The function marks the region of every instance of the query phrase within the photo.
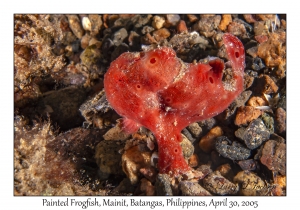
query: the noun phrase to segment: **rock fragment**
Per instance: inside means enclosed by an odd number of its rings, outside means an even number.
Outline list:
[[[220,30],[225,31],[228,25],[232,22],[232,18],[230,14],[223,14],[222,17],[222,19],[218,27],[219,27]]]
[[[88,17],[91,23],[91,28],[90,32],[91,36],[96,36],[99,32],[101,28],[103,23],[101,17],[101,15],[95,14],[89,14],[89,16]]]
[[[210,152],[214,149],[215,145],[215,139],[223,134],[221,127],[217,126],[213,128],[203,137],[202,137],[199,143],[199,146],[204,152],[208,153]]]
[[[164,28],[160,28],[162,29],[159,29],[153,32],[153,36],[155,39],[155,40],[159,42],[169,37],[171,34],[168,29]]]
[[[267,113],[263,113],[261,117],[261,118],[263,121],[267,129],[269,130],[270,134],[274,133],[274,121],[273,117],[272,117],[268,114]]]
[[[179,183],[179,187],[182,193],[182,195],[187,196],[211,196],[211,193],[210,193],[200,185],[198,183],[189,181],[183,181]]]
[[[173,26],[173,27],[177,25],[177,24],[180,20],[180,16],[177,14],[167,14],[166,17],[166,24],[165,22],[166,27],[168,27]]]
[[[215,146],[218,153],[224,157],[228,158],[232,160],[244,160],[250,157],[250,150],[244,147],[243,145],[236,141],[233,141],[233,142],[230,140],[225,136],[219,136],[221,137],[217,137],[216,140]]]
[[[165,18],[164,18],[160,16],[157,15],[153,17],[152,25],[155,29],[159,29],[162,28],[165,22]]]
[[[193,154],[188,160],[188,162],[189,166],[193,168],[193,167],[197,167],[199,163],[199,159],[197,155],[198,154]]]
[[[285,70],[286,60],[286,32],[284,31],[277,31],[273,33],[272,32],[269,38],[266,42],[260,44],[258,48],[258,52],[257,53],[260,58],[264,59],[266,66],[271,67],[277,67],[283,70]]]
[[[241,171],[233,178],[234,183],[238,184],[239,186],[240,191],[239,192],[240,195],[249,196],[253,196],[266,195],[268,189],[264,181],[258,176],[254,173],[249,171]]]
[[[235,195],[239,191],[239,187],[238,184],[235,184],[231,182],[227,179],[221,175],[219,171],[215,171],[203,179],[203,185],[205,189],[206,189],[210,192],[217,195]]]
[[[219,25],[221,20],[221,16],[219,15],[209,15],[205,14],[207,15],[201,15],[201,17],[199,21],[195,25],[195,30],[200,32],[200,33],[206,37],[210,37],[214,35],[216,33],[215,29],[217,29]]]
[[[186,136],[182,134],[182,143],[181,141],[180,145],[182,148],[183,155],[185,158],[189,158],[193,155],[194,151],[194,147],[192,143],[188,140]]]
[[[286,173],[286,144],[277,142],[278,141],[272,140],[270,140],[265,143],[263,148],[262,151],[260,159],[261,163],[265,165],[271,170],[275,172],[279,172],[281,175],[285,175]]]
[[[279,134],[284,133],[286,130],[286,111],[282,108],[280,107],[276,109],[275,115],[276,129]]]
[[[265,106],[267,105],[266,101],[262,98],[257,96],[254,96],[250,98],[247,103],[248,106],[256,107],[259,106]]]
[[[170,179],[168,175],[166,174],[158,174],[157,178],[155,183],[156,195],[161,196],[172,196],[173,194],[171,187]]]
[[[140,173],[140,169],[143,168],[151,167],[151,152],[150,152],[145,144],[140,144],[129,148],[123,153],[122,158],[122,166],[123,170],[131,182],[132,184],[136,184],[138,182]]]
[[[246,125],[247,124],[253,120],[257,119],[262,113],[262,111],[255,108],[256,107],[248,106],[242,106],[238,108],[235,120],[235,124],[238,126],[242,125]]]
[[[254,149],[260,146],[264,141],[268,140],[270,136],[270,132],[269,131],[264,124],[262,120],[258,118],[258,119],[255,120],[251,122],[247,128],[242,128],[238,129],[235,133],[236,137],[237,137],[244,141],[244,142],[249,149]]]
[[[124,28],[122,28],[120,29],[113,34],[112,41],[113,42],[115,46],[117,46],[121,45],[126,38],[127,38],[128,34],[127,30]]]
[[[230,23],[227,28],[228,28],[228,32],[236,36],[240,36],[242,37],[246,35],[246,29],[244,25],[244,24],[241,23],[236,21],[234,21]]]
[[[144,195],[149,196],[154,196],[155,194],[155,188],[151,183],[151,182],[144,178],[142,178],[141,181],[140,189],[143,193]]]
[[[242,170],[247,171],[245,170],[249,171],[256,170],[257,168],[257,164],[258,164],[255,160],[251,159],[247,159],[249,160],[242,160],[238,162],[238,163]]]
[[[188,14],[187,16],[190,22],[192,23],[197,21],[198,19],[198,17],[197,16],[192,14]]]
[[[183,33],[183,32],[187,33],[188,31],[186,24],[184,20],[180,20],[177,25],[177,28],[176,28],[178,32],[179,33]]]
[[[71,29],[75,36],[79,39],[81,39],[84,33],[83,29],[82,29],[80,20],[77,15],[66,15],[68,18],[69,25]]]
[[[191,123],[187,128],[190,133],[195,137],[198,138],[202,133],[202,129],[199,125],[199,124],[195,122],[196,123]]]
[[[103,136],[104,139],[107,140],[113,140],[111,141],[118,140],[125,140],[129,138],[130,136],[130,134],[128,134],[122,130],[120,123],[118,123],[118,124],[106,132]]]
[[[96,147],[96,151],[95,156],[96,162],[99,167],[100,177],[100,179],[104,180],[108,178],[109,175],[113,174],[118,175],[122,175],[124,174],[122,170],[121,163],[121,159],[122,155],[118,152],[124,147],[125,143],[124,141],[101,141]]]

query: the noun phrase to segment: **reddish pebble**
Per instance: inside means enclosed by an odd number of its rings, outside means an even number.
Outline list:
[[[177,31],[180,33],[184,32],[188,32],[188,30],[186,26],[186,24],[184,20],[180,20],[178,24],[177,25]]]

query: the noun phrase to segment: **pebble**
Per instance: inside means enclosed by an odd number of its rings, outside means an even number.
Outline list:
[[[192,33],[192,35],[189,40],[188,43],[191,45],[199,44],[200,47],[201,45],[203,50],[204,49],[209,45],[209,41],[205,38],[201,36],[198,33],[194,32],[196,33]]]
[[[140,144],[136,145],[126,149],[123,154],[122,157],[122,166],[123,170],[129,179],[132,184],[134,184],[138,183],[139,179],[140,171],[141,168],[147,168],[151,167],[151,153],[148,149],[145,142]]]
[[[265,106],[267,105],[266,101],[262,98],[257,96],[254,96],[250,98],[247,103],[248,106],[256,107],[259,106]]]
[[[129,46],[135,46],[140,44],[140,35],[134,31],[131,31],[128,38]]]
[[[197,21],[198,19],[198,17],[197,16],[192,14],[188,14],[187,16],[190,22],[193,23]]]
[[[225,136],[219,136],[221,137],[217,137],[216,140],[215,146],[218,153],[224,157],[233,160],[244,160],[250,157],[251,151],[243,146],[242,144],[236,141],[233,141],[233,142],[230,140]]]
[[[187,128],[190,133],[195,137],[197,138],[200,137],[201,133],[202,135],[202,129],[196,121],[195,123],[191,123]]]
[[[251,122],[247,128],[240,128],[235,132],[235,136],[243,140],[247,147],[252,150],[258,147],[265,141],[269,139],[270,135],[270,133],[263,122],[260,118],[257,119]]]
[[[239,194],[245,196],[257,196],[266,195],[268,189],[264,181],[258,176],[254,173],[249,171],[241,171],[234,177],[233,181],[240,186],[239,189],[240,189]]]
[[[155,194],[155,188],[151,183],[151,182],[144,178],[141,179],[140,189],[143,193],[143,195],[150,196],[154,196]]]
[[[255,36],[266,35],[270,34],[269,33],[269,30],[271,22],[269,21],[256,21],[254,24],[254,30]]]
[[[255,23],[257,20],[252,16],[254,15],[249,14],[245,14],[244,16],[243,14],[244,20],[245,18],[246,22],[251,23]]]
[[[102,23],[101,15],[95,14],[89,14],[89,16],[88,16],[91,23],[91,28],[90,32],[91,36],[96,36],[99,32],[102,26],[103,22]]]
[[[157,15],[153,17],[152,25],[155,29],[159,29],[162,28],[165,22],[165,18]]]
[[[199,164],[199,159],[197,155],[198,154],[193,154],[188,160],[188,162],[189,166],[193,168],[198,166]]]
[[[285,176],[278,175],[274,176],[274,184],[276,187],[272,189],[272,194],[275,196],[283,196],[287,193],[285,193],[286,189],[286,176]]]
[[[251,66],[253,70],[258,71],[263,69],[264,67],[265,69],[265,66],[261,58],[257,57],[253,58],[252,66]]]
[[[277,67],[283,70],[285,70],[286,60],[286,33],[283,31],[277,31],[275,32],[270,34],[268,41],[261,43],[258,47],[258,51],[257,53],[260,58],[264,59],[266,66],[271,67]]]
[[[89,41],[89,46],[94,45],[98,48],[101,48],[102,44],[102,42],[93,37],[93,39],[92,37]]]
[[[279,134],[284,133],[286,130],[286,111],[282,108],[280,107],[276,109],[275,115],[276,129]]]
[[[251,122],[253,120],[257,119],[262,113],[262,111],[252,106],[242,106],[238,108],[234,124],[238,126],[249,124],[247,123]]]
[[[89,40],[90,42],[91,37],[87,32],[81,39],[81,47],[82,49],[86,49],[89,45]]]
[[[88,17],[83,17],[82,19],[82,23],[83,29],[87,31],[91,31],[92,25],[91,27],[91,23]]]
[[[222,131],[221,127],[217,126],[213,128],[203,137],[202,137],[199,143],[199,146],[204,152],[209,153],[215,148],[215,141],[216,137],[223,135],[223,131]]]
[[[248,90],[243,92],[230,104],[230,105],[225,111],[225,119],[227,119],[234,114],[237,108],[241,106],[245,106],[244,105],[248,100],[252,93],[252,91]]]
[[[125,140],[127,139],[132,135],[128,134],[122,130],[120,123],[116,123],[118,124],[106,132],[103,136],[104,139],[109,141],[110,140],[114,141],[119,140]]]
[[[217,29],[219,25],[221,20],[221,16],[219,15],[201,15],[201,17],[199,21],[194,25],[194,30],[201,32],[199,33],[201,34],[205,36],[205,37],[209,37],[213,36],[216,32],[215,28],[216,29]]]
[[[259,35],[254,37],[257,42],[261,44],[262,43],[267,41],[268,40],[268,36],[266,35]]]
[[[221,175],[219,171],[214,171],[216,172],[211,173],[206,177],[203,180],[203,187],[209,191],[210,192],[217,195],[236,195],[239,190],[239,188],[238,184],[235,184],[231,182],[227,179]]]
[[[171,34],[168,29],[164,28],[160,28],[162,29],[159,29],[153,32],[153,36],[155,39],[155,40],[159,42],[169,37]]]
[[[200,165],[195,171],[196,173],[195,177],[199,177],[197,178],[202,179],[205,177],[209,174],[212,173],[211,165],[209,164],[204,164]]]
[[[74,34],[78,39],[81,39],[84,33],[83,29],[81,27],[81,23],[79,17],[76,15],[66,15],[68,19],[69,25],[69,26]]]
[[[91,45],[93,46],[89,46],[80,54],[80,58],[82,63],[83,64],[88,67],[90,67],[98,62],[100,58],[101,54],[100,50],[95,46],[97,45]]]
[[[250,70],[246,70],[244,76],[244,89],[247,89],[251,87],[254,81],[254,77],[250,76],[247,72],[248,71],[252,71]]]
[[[113,192],[117,194],[117,195],[121,193],[128,193],[132,194],[135,190],[135,186],[131,184],[130,180],[128,178],[124,178],[119,184],[116,188],[113,189]]]
[[[252,47],[246,50],[247,54],[248,54],[254,58],[257,57],[258,46],[253,46],[255,47]]]
[[[149,15],[144,14],[142,15],[136,15],[132,18],[132,22],[133,22],[135,28],[140,28],[147,24],[149,24],[147,23],[151,20],[152,16],[153,15],[147,14]]]
[[[263,74],[265,75],[260,75],[256,83],[257,84],[255,88],[256,92],[258,92],[264,94],[269,94],[276,93],[278,91],[278,87],[274,81],[272,80],[270,76]]]
[[[182,134],[185,135],[186,138],[192,143],[193,143],[197,140],[194,138],[193,138],[192,134],[190,132],[187,128],[185,128],[182,130]]]
[[[244,160],[238,161],[238,165],[240,166],[242,170],[247,171],[245,170],[251,171],[256,170],[258,168],[258,164],[255,160],[251,159],[247,159],[249,160]]]
[[[184,33],[182,32],[186,33],[188,32],[188,30],[186,24],[184,20],[180,20],[178,23],[176,28],[178,33]]]
[[[247,32],[245,27],[244,24],[241,23],[236,21],[234,21],[230,23],[227,28],[229,33],[233,34],[233,35],[241,37],[245,36]]]
[[[218,27],[219,27],[220,30],[224,31],[226,30],[228,25],[232,22],[232,18],[230,14],[223,14],[222,17],[222,19]]]
[[[177,25],[177,24],[180,20],[180,16],[177,14],[167,14],[166,16],[166,20],[165,25],[167,28],[171,26],[173,27]]]
[[[117,58],[123,53],[128,51],[129,50],[129,46],[127,44],[123,43],[121,43],[121,44],[117,46],[114,50],[111,55],[111,60],[115,60]]]
[[[232,178],[234,174],[233,175],[233,171],[229,163],[225,163],[227,164],[223,164],[219,166],[216,170],[219,171],[222,176],[226,177],[226,178],[231,180],[231,178]]]
[[[269,130],[270,134],[274,133],[274,121],[273,117],[272,117],[268,114],[267,113],[263,113],[261,117],[261,118],[263,121],[267,129]]]
[[[182,181],[179,183],[179,187],[183,196],[211,196],[211,193],[210,193],[200,185],[198,183],[190,181]]]
[[[101,49],[105,54],[103,55],[108,54],[109,54],[111,50],[112,51],[114,49],[114,45],[113,41],[109,38],[105,38],[107,39],[104,39],[102,44]]]
[[[147,25],[143,27],[141,32],[143,33],[141,34],[145,34],[150,33],[155,30],[153,27]]]
[[[182,148],[183,156],[188,159],[189,158],[193,155],[194,151],[194,148],[193,144],[189,141],[185,135],[181,134],[182,136],[182,142],[181,140],[180,145]]]
[[[277,142],[278,141],[272,140],[268,140],[264,145],[262,150],[260,159],[261,163],[268,167],[269,169],[275,172],[279,172],[282,175],[286,175],[286,144]]]
[[[151,167],[143,168],[140,169],[140,173],[144,175],[143,176],[153,183],[154,183],[157,175],[157,171],[152,165]]]
[[[166,174],[158,174],[158,175],[156,179],[155,185],[156,193],[157,196],[172,196],[173,194],[171,187],[170,179],[168,175]]]
[[[155,44],[158,42],[153,38],[155,37],[152,37],[150,33],[145,34],[143,37],[142,35],[141,42],[142,44],[147,45]]]
[[[202,128],[203,132],[207,132],[213,128],[215,125],[216,127],[216,120],[213,118],[212,118],[198,122],[200,127]]]
[[[270,139],[273,140],[274,140],[280,143],[285,143],[286,142],[284,138],[280,136],[275,133],[274,133],[270,135]]]
[[[277,106],[283,108],[285,111],[286,109],[286,87],[284,86],[280,91],[280,93],[279,91],[280,96]]]
[[[118,46],[127,38],[128,34],[126,29],[124,28],[122,28],[120,29],[113,34],[112,41],[116,47],[117,46]]]
[[[107,179],[110,174],[118,175],[122,175],[124,174],[122,170],[121,163],[121,159],[122,155],[118,151],[124,148],[125,142],[123,141],[101,141],[96,147],[95,152],[95,156],[96,162],[99,167],[100,177],[101,181]]]

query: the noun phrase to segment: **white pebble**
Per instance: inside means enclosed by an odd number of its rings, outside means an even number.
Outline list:
[[[91,31],[92,30],[91,27],[91,23],[88,17],[83,17],[82,20],[82,25],[84,29],[84,30]]]

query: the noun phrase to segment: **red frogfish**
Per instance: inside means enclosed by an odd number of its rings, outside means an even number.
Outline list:
[[[127,52],[122,54],[115,60],[111,64],[104,78],[104,86],[107,99],[110,104],[119,115],[123,117],[122,125],[124,130],[129,133],[134,132],[142,125],[152,131],[157,141],[158,147],[158,168],[160,173],[167,173],[171,175],[176,175],[185,173],[191,170],[183,156],[180,144],[182,140],[181,131],[191,123],[207,119],[215,116],[225,110],[243,90],[243,77],[245,65],[245,54],[243,45],[239,39],[229,33],[223,34],[223,41],[232,69],[232,79],[229,81],[222,81],[223,71],[225,67],[224,61],[218,58],[214,58],[206,63],[186,63],[176,57],[176,53],[172,48],[166,47],[162,47],[144,52]]]

